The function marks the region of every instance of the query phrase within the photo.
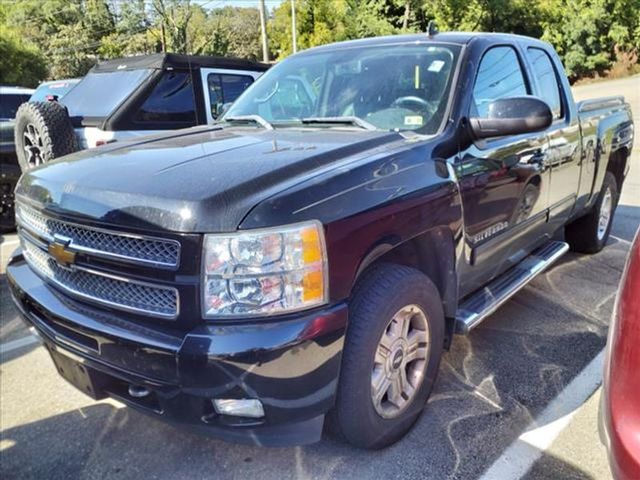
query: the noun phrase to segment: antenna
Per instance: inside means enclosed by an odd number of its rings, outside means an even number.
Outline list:
[[[431,37],[439,33],[439,30],[435,21],[436,20],[430,20],[428,24],[427,30],[427,34],[430,38]]]

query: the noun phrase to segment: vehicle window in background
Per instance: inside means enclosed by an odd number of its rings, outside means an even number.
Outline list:
[[[550,108],[555,119],[562,118],[562,111],[561,100],[557,76],[551,60],[548,54],[542,49],[532,47],[527,49],[527,54],[533,67],[533,72],[540,88],[542,99],[546,101]]]
[[[178,72],[174,71],[164,73],[161,79],[135,115],[134,122],[183,123],[187,125],[196,125],[196,117],[195,104],[191,72]]]
[[[474,106],[476,110],[473,114],[483,118],[488,117],[488,104],[494,100],[526,95],[529,93],[519,61],[515,51],[512,47],[494,47],[487,51],[482,58],[478,71],[473,91]]]
[[[81,80],[79,79],[70,79],[68,80],[63,80],[44,83],[38,86],[36,90],[31,97],[29,101],[45,101],[49,95],[54,95],[61,99]]]
[[[257,115],[276,125],[294,124],[303,127],[301,120],[307,117],[334,117],[357,116],[380,129],[389,130],[415,130],[425,134],[435,133],[441,124],[447,105],[452,79],[460,49],[453,45],[431,43],[398,45],[391,48],[384,46],[364,46],[319,53],[300,54],[283,61],[264,74],[229,110],[228,116]],[[313,129],[322,124],[315,123]]]
[[[15,119],[16,112],[21,104],[29,101],[30,95],[20,94],[2,94],[0,97],[0,119],[5,120],[11,120]]]
[[[70,116],[95,117],[105,117],[112,113],[152,72],[147,69],[98,73],[89,73],[72,89],[64,97],[62,103],[68,108]]]
[[[252,76],[231,74],[222,74],[212,73],[207,76],[207,80],[209,88],[210,98],[210,105],[212,117],[216,119],[220,114],[224,105],[235,101],[253,81]]]

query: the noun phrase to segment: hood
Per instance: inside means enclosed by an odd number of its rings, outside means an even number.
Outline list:
[[[24,174],[16,190],[16,195],[62,215],[107,225],[129,226],[145,230],[169,230],[179,232],[222,232],[235,230],[251,208],[270,196],[301,181],[356,158],[360,158],[403,138],[397,133],[344,129],[285,129],[267,130],[249,127],[222,128],[209,126],[174,132],[131,142],[110,145],[70,155]]]

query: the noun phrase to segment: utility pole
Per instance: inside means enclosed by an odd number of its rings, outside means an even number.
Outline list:
[[[297,36],[296,19],[295,4],[295,0],[291,0],[291,4],[292,26],[292,39],[293,53],[297,53]]]
[[[269,60],[267,38],[266,25],[266,21],[265,4],[264,0],[259,0],[259,7],[260,19],[262,38],[263,62],[267,63]]]

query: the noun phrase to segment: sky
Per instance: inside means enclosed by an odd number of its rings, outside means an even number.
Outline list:
[[[206,8],[220,8],[226,6],[226,5],[240,7],[258,7],[259,1],[257,0],[196,0],[193,2],[199,4]],[[267,10],[271,10],[279,5],[284,0],[265,0],[265,5]]]

